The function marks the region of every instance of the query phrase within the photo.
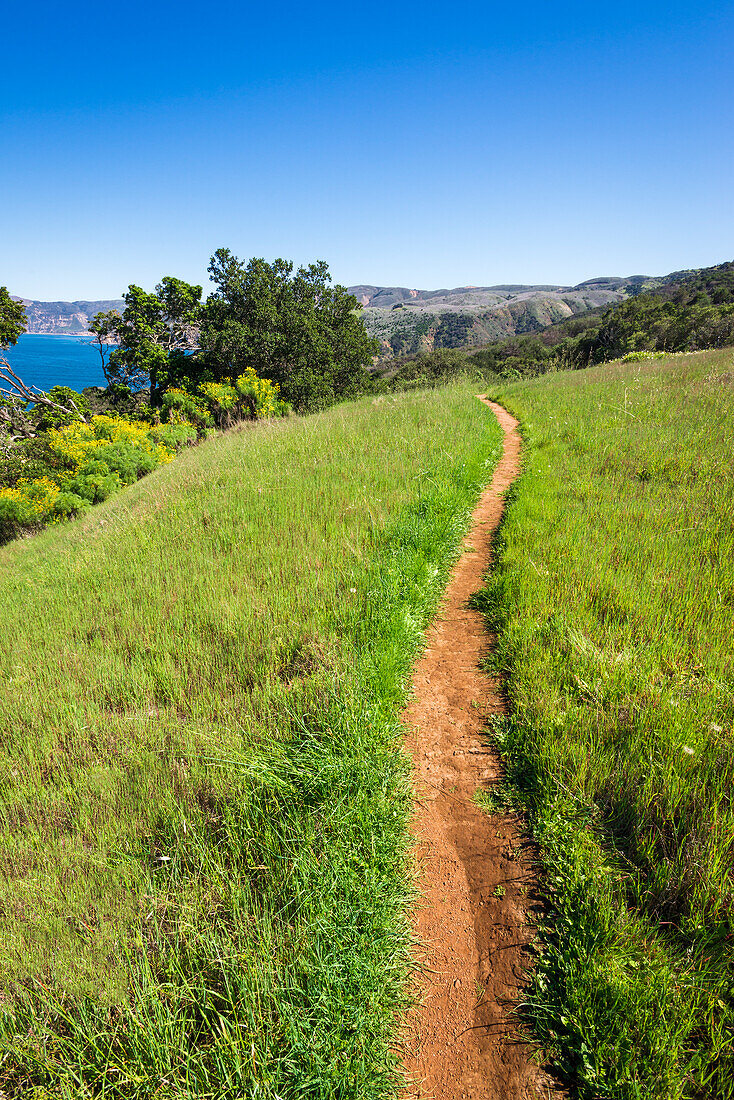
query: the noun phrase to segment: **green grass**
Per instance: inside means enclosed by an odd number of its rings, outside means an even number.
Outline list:
[[[247,428],[214,438],[63,529],[54,529],[0,549],[0,832],[2,936],[0,940],[0,1092],[7,1097],[205,1098],[386,1097],[398,1091],[395,1018],[406,1003],[409,785],[398,720],[414,657],[481,487],[489,478],[500,449],[500,430],[466,384],[444,390],[363,401],[308,418]]]
[[[512,719],[494,732],[507,761],[508,779],[530,812],[547,876],[548,907],[543,929],[544,948],[525,1005],[526,1016],[577,1096],[646,1100],[734,1096],[734,896],[732,878],[734,835],[732,728],[734,721],[734,479],[734,363],[729,349],[546,376],[538,381],[497,386],[493,394],[520,418],[525,440],[524,468],[498,537],[498,567],[476,600],[500,635],[493,665],[505,674]]]

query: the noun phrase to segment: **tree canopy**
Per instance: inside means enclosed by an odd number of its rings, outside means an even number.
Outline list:
[[[294,270],[293,263],[278,258],[271,264],[258,257],[244,263],[224,247],[215,252],[208,270],[216,288],[202,309],[200,345],[203,357],[216,377],[235,376],[252,367],[259,375],[279,384],[284,399],[300,410],[322,408],[336,400],[359,393],[368,378],[365,367],[378,352],[378,343],[367,336],[357,299],[341,285],[332,285],[327,263],[320,261]]]
[[[2,286],[0,290],[0,349],[6,349],[10,346],[16,344],[19,337],[26,329],[26,313],[23,303],[15,300],[11,297],[6,287]]]
[[[279,258],[270,263],[259,257],[244,262],[223,247],[213,255],[208,270],[216,289],[203,305],[201,301],[202,288],[167,275],[152,294],[133,284],[127,290],[124,310],[97,314],[90,328],[96,335],[107,383],[138,390],[150,384],[152,406],[160,406],[163,392],[170,386],[193,390],[202,384],[235,379],[252,370],[259,376],[279,385],[283,399],[299,410],[318,409],[362,391],[369,378],[365,368],[379,351],[378,344],[367,336],[358,300],[339,284],[333,285],[327,264],[321,261],[294,270],[294,263]]]
[[[96,314],[90,329],[96,336],[106,378],[110,385],[124,385],[135,391],[149,384],[151,391],[151,404],[158,404],[161,391],[167,386],[179,383],[187,365],[187,354],[196,350],[198,343],[202,288],[166,275],[151,293],[131,283],[124,297],[125,307],[122,313],[116,310]]]

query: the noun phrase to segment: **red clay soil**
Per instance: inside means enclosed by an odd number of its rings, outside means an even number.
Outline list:
[[[471,800],[477,789],[490,789],[501,775],[497,757],[485,739],[487,718],[505,712],[498,686],[478,668],[482,657],[490,651],[494,640],[485,632],[482,615],[465,607],[490,565],[490,543],[503,511],[503,494],[519,473],[521,442],[517,423],[506,410],[482,396],[504,430],[504,450],[491,484],[482,494],[437,617],[427,635],[427,650],[415,668],[412,700],[403,717],[409,729],[408,747],[413,759],[416,814],[413,822],[419,871],[419,899],[412,919],[419,949],[419,1003],[406,1020],[404,1066],[412,1085],[408,1095],[419,1100],[531,1100],[556,1094],[552,1083],[532,1059],[533,1047],[519,1040],[510,1015],[529,962],[527,947],[533,940],[534,875],[531,851],[516,815],[489,815]]]

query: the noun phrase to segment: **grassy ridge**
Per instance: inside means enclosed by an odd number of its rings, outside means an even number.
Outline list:
[[[731,1097],[734,1093],[733,851],[734,835],[732,728],[734,721],[734,490],[731,461],[734,440],[734,374],[731,349],[647,363],[609,365],[507,386],[493,394],[521,419],[527,445],[525,469],[501,528],[498,569],[477,601],[499,633],[497,663],[506,675],[513,719],[498,734],[508,765],[507,798],[523,801],[532,812],[548,875],[551,909],[545,931],[546,945],[526,1009],[578,1096],[627,1098]]]
[[[403,1001],[407,935],[402,915],[409,888],[405,854],[408,801],[405,764],[397,735],[397,715],[412,662],[473,504],[499,453],[499,428],[467,386],[355,404],[306,419],[255,427],[214,438],[73,524],[0,550],[0,678],[0,843],[2,852],[0,974],[2,985],[0,1088],[7,1097],[383,1097],[395,1090],[394,1018]]]

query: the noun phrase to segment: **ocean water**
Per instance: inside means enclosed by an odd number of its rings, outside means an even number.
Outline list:
[[[47,391],[54,385],[62,385],[80,391],[87,386],[96,385],[105,386],[106,382],[101,367],[99,353],[89,337],[76,335],[53,335],[23,334],[16,345],[0,353],[25,383]]]

